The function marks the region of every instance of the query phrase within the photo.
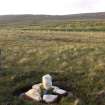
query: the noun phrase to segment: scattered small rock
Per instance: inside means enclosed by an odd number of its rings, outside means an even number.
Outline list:
[[[74,101],[74,105],[81,105],[81,102],[79,98],[78,98]]]

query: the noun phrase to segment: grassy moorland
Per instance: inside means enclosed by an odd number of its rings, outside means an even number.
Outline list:
[[[105,90],[105,31],[105,21],[100,20],[98,21],[71,21],[59,23],[52,23],[44,25],[44,24],[40,25],[36,24],[20,25],[8,25],[0,24],[0,42],[1,54],[0,58],[1,60],[0,83],[0,105],[44,105],[44,103],[31,102],[21,99],[17,95],[20,93],[25,91],[25,89],[31,87],[32,85],[41,81],[41,77],[43,74],[50,73],[53,77],[55,84],[67,90],[72,92],[74,94],[74,98],[65,97],[58,103],[53,105],[74,105],[74,102],[77,96],[81,100],[80,105],[105,105],[105,95],[98,96],[99,93]]]

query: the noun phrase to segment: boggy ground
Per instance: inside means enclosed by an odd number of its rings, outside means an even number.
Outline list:
[[[78,97],[81,101],[80,104],[83,105],[104,105],[105,101],[105,96],[101,94],[101,99],[96,95],[99,94],[102,90],[104,93],[105,85],[105,41],[104,36],[105,38],[105,33],[103,32],[65,32],[45,31],[41,31],[27,30],[25,31],[10,29],[9,30],[4,28],[0,30],[0,46],[2,53],[0,58],[1,60],[0,83],[0,104],[3,105],[9,104],[12,105],[44,105],[44,103],[28,102],[30,101],[24,100],[19,98],[18,95],[29,88],[34,84],[41,82],[41,78],[43,75],[48,73],[52,75],[54,84],[64,89],[72,92],[77,99]],[[57,105],[74,105],[75,98],[73,98],[63,97],[59,103],[54,103]]]

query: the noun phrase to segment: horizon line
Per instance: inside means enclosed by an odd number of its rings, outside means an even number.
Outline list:
[[[101,11],[101,12],[82,12],[78,13],[66,14],[34,14],[28,13],[30,14],[26,13],[21,14],[23,13],[17,14],[19,13],[13,14],[0,14],[0,16],[6,16],[13,15],[11,16],[15,15],[14,16],[18,15],[16,16],[21,15],[37,15],[41,16],[39,15],[48,16],[60,16],[73,15],[85,14],[89,14],[90,13],[90,14],[94,13],[92,14],[97,13],[105,13],[105,11]]]

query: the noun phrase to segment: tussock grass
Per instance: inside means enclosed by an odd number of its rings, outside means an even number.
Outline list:
[[[103,32],[73,32],[47,31],[23,30],[15,27],[15,28],[11,27],[10,29],[6,29],[4,28],[0,30],[0,47],[2,51],[1,58],[2,70],[0,73],[0,104],[3,105],[9,103],[12,105],[45,105],[41,103],[30,102],[25,100],[19,99],[19,97],[15,96],[14,93],[15,92],[25,87],[30,86],[41,81],[41,76],[47,73],[50,73],[53,77],[54,84],[59,86],[69,91],[72,91],[75,97],[79,97],[85,105],[98,105],[98,103],[96,99],[96,94],[100,91],[105,89],[105,62],[105,33]],[[64,98],[56,105],[73,105],[75,99]],[[82,22],[81,24],[77,22],[76,24],[85,26]],[[101,101],[101,104],[104,105],[105,101]],[[63,27],[66,25],[62,26]]]

